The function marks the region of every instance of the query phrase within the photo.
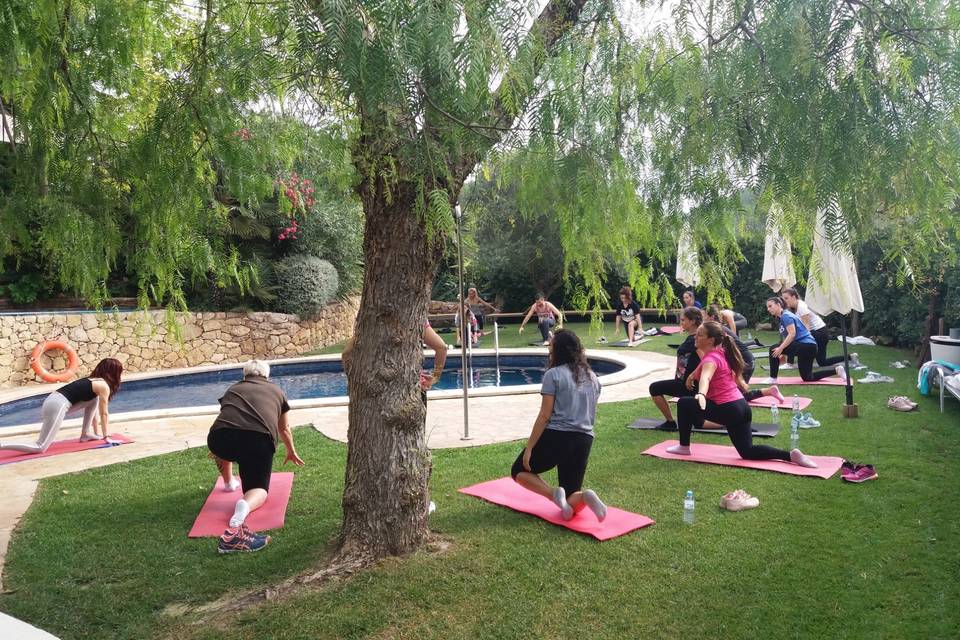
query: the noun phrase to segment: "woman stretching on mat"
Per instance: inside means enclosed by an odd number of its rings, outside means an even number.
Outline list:
[[[706,313],[708,317],[720,323],[726,327],[735,335],[739,335],[740,330],[746,328],[748,323],[746,318],[741,314],[729,309],[722,309],[717,305],[713,304],[708,306]]]
[[[43,453],[49,448],[60,429],[67,414],[83,409],[83,417],[80,440],[82,442],[109,438],[109,401],[120,388],[123,365],[115,358],[107,358],[100,361],[88,377],[79,379],[59,388],[47,397],[42,406],[41,413],[43,422],[37,441],[33,444],[0,444],[0,449],[28,453]]]
[[[232,492],[241,486],[244,495],[237,501],[228,528],[220,538],[218,549],[221,553],[258,550],[267,544],[271,538],[251,532],[244,524],[249,513],[261,507],[267,500],[277,439],[282,439],[286,449],[285,463],[291,462],[300,467],[305,463],[297,454],[287,416],[290,407],[283,391],[269,380],[269,363],[252,359],[243,366],[243,380],[230,386],[219,401],[221,409],[208,434],[207,444],[211,455],[217,465],[223,479],[224,491]],[[233,462],[239,465],[240,482],[233,477]]]
[[[535,312],[538,318],[538,325],[543,341],[544,347],[548,344],[552,334],[552,330],[555,325],[559,329],[562,327],[564,320],[562,312],[550,302],[546,300],[544,294],[537,293],[535,302],[531,306],[521,324],[519,331],[522,334],[526,324]]]
[[[827,349],[830,339],[826,324],[820,316],[809,309],[808,305],[800,297],[798,291],[794,288],[787,288],[780,292],[788,309],[797,315],[814,338],[817,344],[817,351],[816,360],[817,364],[824,367],[831,366],[844,362],[843,356],[827,357]],[[838,374],[843,371],[842,367],[837,369]],[[841,377],[846,376],[844,371]]]
[[[570,520],[586,506],[592,510],[599,521],[605,520],[607,508],[595,492],[589,489],[581,490],[594,435],[593,428],[600,389],[599,381],[587,362],[581,342],[573,332],[559,329],[550,343],[548,368],[543,377],[541,407],[526,446],[512,466],[511,475],[521,486],[553,501],[561,511],[563,520]],[[557,467],[558,487],[552,489],[538,475]]]
[[[733,444],[741,458],[749,460],[777,459],[792,462],[804,467],[816,468],[817,464],[798,449],[789,452],[765,445],[757,445],[752,442],[752,412],[742,392],[748,388],[742,377],[743,361],[731,337],[723,332],[721,324],[712,321],[703,323],[696,333],[696,347],[702,358],[701,363],[691,374],[691,378],[697,380],[697,393],[692,397],[680,397],[678,406],[679,444],[667,448],[668,453],[683,455],[690,455],[690,436],[693,428],[701,428],[707,418],[725,427]]]
[[[838,374],[833,368],[813,370],[813,364],[818,352],[817,342],[804,325],[800,318],[786,308],[786,304],[782,298],[774,296],[769,298],[766,303],[767,309],[771,316],[779,318],[780,322],[779,331],[781,335],[781,343],[769,349],[770,377],[775,381],[778,376],[781,359],[785,360],[788,355],[795,356],[801,379],[807,382],[817,381]]]
[[[716,305],[710,305],[706,312],[706,318],[720,325],[723,331],[733,342],[739,352],[744,365],[741,375],[745,383],[749,382],[755,370],[755,360],[753,354],[750,350],[729,327],[719,321],[719,312]],[[751,389],[744,392],[746,400],[751,401],[761,397],[772,396],[780,403],[784,403],[784,398],[776,384],[762,389]],[[689,396],[693,391],[696,380],[692,377],[688,377],[685,385]],[[722,426],[708,421],[704,428],[722,428]]]
[[[615,314],[615,335],[619,336],[621,320],[623,322],[628,339],[628,344],[634,342],[635,336],[639,336],[643,334],[642,322],[639,306],[633,298],[633,294],[630,287],[624,285],[619,292],[619,300],[617,304],[614,308]]]
[[[703,321],[703,314],[701,310],[688,305],[681,313],[679,322],[682,330],[688,334],[686,339],[677,349],[677,359],[675,379],[656,381],[650,384],[649,389],[651,399],[664,416],[665,421],[655,428],[665,431],[677,431],[677,425],[673,418],[672,412],[666,396],[679,397],[691,395],[692,391],[686,385],[690,373],[700,362],[699,356],[696,352],[694,335]]]

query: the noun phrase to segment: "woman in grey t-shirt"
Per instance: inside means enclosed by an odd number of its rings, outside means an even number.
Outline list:
[[[593,428],[600,389],[599,381],[588,365],[582,345],[576,334],[567,330],[558,330],[549,345],[550,357],[541,388],[542,401],[540,410],[525,448],[513,464],[511,475],[520,485],[553,501],[561,510],[563,520],[570,520],[585,507],[589,507],[601,522],[606,518],[606,507],[593,490],[581,490],[594,435]],[[552,488],[538,475],[557,467],[558,487]]]

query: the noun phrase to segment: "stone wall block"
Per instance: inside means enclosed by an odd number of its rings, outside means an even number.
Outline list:
[[[196,365],[241,362],[253,357],[296,357],[307,351],[342,340],[351,334],[357,310],[357,300],[333,304],[313,319],[300,319],[296,316],[269,312],[257,312],[248,314],[220,312],[184,313],[176,315],[181,327],[183,343],[167,330],[165,313],[161,311],[103,314],[83,313],[0,316],[0,387],[11,387],[40,382],[29,368],[28,355],[40,341],[65,340],[75,348],[82,364],[80,373],[84,375],[103,357],[116,357],[131,371],[144,371]],[[41,362],[50,370],[62,369],[67,365],[62,354],[54,353]]]

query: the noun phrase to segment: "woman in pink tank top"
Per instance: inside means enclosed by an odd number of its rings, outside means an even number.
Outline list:
[[[778,459],[815,469],[817,464],[798,449],[787,451],[764,445],[752,444],[752,412],[742,393],[748,389],[742,377],[744,362],[732,338],[724,332],[719,322],[709,321],[702,324],[697,331],[695,338],[697,351],[701,356],[701,363],[690,376],[690,380],[696,380],[697,392],[694,397],[681,397],[678,402],[678,414],[679,444],[667,449],[669,453],[687,455],[691,454],[690,437],[693,428],[702,428],[705,420],[709,420],[725,427],[731,441],[741,457],[750,460]]]

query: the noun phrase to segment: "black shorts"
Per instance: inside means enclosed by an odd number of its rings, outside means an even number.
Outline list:
[[[243,492],[259,488],[269,492],[275,446],[271,437],[265,433],[233,428],[220,428],[208,432],[208,448],[214,455],[223,460],[238,463],[241,482]]]
[[[568,497],[581,489],[594,436],[581,432],[571,432],[546,429],[538,440],[531,453],[530,464],[532,474],[540,474],[556,467],[559,486],[563,487]],[[518,474],[527,470],[523,467],[523,450],[511,468],[511,476],[515,479]]]

